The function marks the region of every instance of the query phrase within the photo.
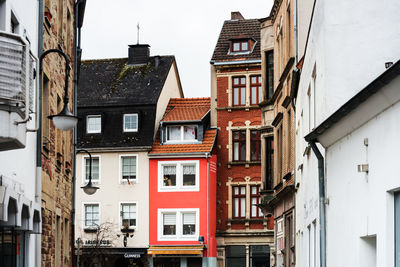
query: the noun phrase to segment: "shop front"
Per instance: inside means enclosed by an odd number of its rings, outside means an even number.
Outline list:
[[[151,267],[201,267],[203,263],[203,259],[204,260],[208,259],[202,256],[206,254],[203,245],[199,245],[197,246],[150,246],[148,253],[150,257],[149,260]]]
[[[147,248],[121,248],[115,247],[113,248],[82,248],[82,250],[79,254],[81,267],[94,267],[92,266],[99,267],[143,267],[148,266],[147,253]]]

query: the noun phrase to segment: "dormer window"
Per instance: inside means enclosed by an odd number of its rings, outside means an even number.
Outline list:
[[[186,125],[184,126],[167,126],[167,141],[177,142],[186,141],[197,141],[197,125]]]
[[[233,41],[232,42],[232,52],[247,52],[251,49],[250,48],[249,40],[235,40]]]
[[[137,132],[138,130],[138,114],[124,114],[123,119],[123,128],[124,132]]]

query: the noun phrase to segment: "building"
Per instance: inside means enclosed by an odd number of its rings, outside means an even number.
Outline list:
[[[78,124],[78,140],[76,204],[75,238],[80,240],[79,254],[81,266],[93,261],[100,266],[130,266],[134,264],[141,266],[148,265],[147,250],[149,243],[149,166],[148,153],[152,147],[154,138],[170,97],[182,97],[183,95],[177,68],[174,56],[150,56],[149,45],[130,45],[127,58],[88,60],[82,61],[78,97],[78,114],[82,119]],[[94,195],[86,195],[79,187],[88,184],[90,159],[87,152],[81,150],[86,149],[92,156],[92,181],[100,188]]]
[[[210,128],[210,98],[175,98],[170,100],[164,115],[160,123],[159,131],[152,149],[149,153],[149,215],[150,219],[149,234],[149,244],[150,266],[160,267],[165,266],[216,266],[216,241],[215,237],[216,225],[216,168],[217,160],[214,147],[218,130]]]
[[[261,142],[260,137],[262,125],[261,111],[259,104],[263,98],[261,71],[260,34],[261,23],[267,19],[246,19],[238,12],[232,12],[231,19],[224,22],[211,61],[211,126],[218,127],[217,150],[218,165],[217,170],[217,256],[218,266],[270,266],[270,247],[273,243],[273,219],[265,218],[258,205],[262,203],[260,193],[263,188],[261,177]]]
[[[68,95],[70,99],[67,106],[72,112],[76,107],[75,103],[76,99],[75,94],[76,86],[74,82],[78,71],[78,62],[81,51],[78,44],[80,28],[82,25],[85,6],[86,1],[75,1],[71,0],[65,1],[46,0],[40,1],[41,7],[39,30],[41,34],[39,50],[43,52],[53,49],[61,50],[69,60],[70,73],[67,78],[65,71],[67,62],[60,53],[51,53],[43,58],[43,68],[39,75],[41,107],[41,125],[38,134],[41,138],[38,143],[41,147],[41,156],[39,160],[42,172],[41,186],[42,226],[42,266],[73,266],[73,221],[74,217],[73,196],[75,159],[73,131],[65,131],[57,129],[52,121],[48,119],[49,115],[58,114],[63,108],[65,101],[65,81],[68,80]]]
[[[265,162],[271,162],[272,154],[268,149],[273,149],[273,196],[266,198],[265,205],[268,210],[273,209],[273,216],[275,220],[275,266],[294,266],[295,262],[294,206],[295,183],[294,170],[294,105],[292,92],[293,72],[294,67],[293,8],[293,1],[277,1],[274,2],[270,15],[273,31],[274,49],[265,56],[265,64],[267,67],[273,65],[273,78],[269,78],[272,82],[274,88],[268,88],[266,102],[262,103],[267,110],[273,108],[273,121],[267,120],[273,127],[273,140],[270,136],[269,142],[273,142],[273,145],[267,145]],[[267,62],[273,57],[273,63]],[[263,115],[267,119],[269,114]],[[266,173],[271,172],[269,169]]]
[[[383,4],[372,1],[338,1],[332,2],[315,1],[312,9],[310,23],[307,30],[298,31],[308,33],[304,45],[304,55],[299,60],[301,71],[296,100],[296,147],[295,151],[296,203],[296,266],[336,266],[345,264],[351,266],[363,265],[361,259],[366,242],[373,247],[374,239],[365,239],[364,225],[358,225],[345,243],[337,243],[345,228],[339,230],[336,237],[328,234],[333,229],[337,230],[336,225],[338,218],[332,219],[331,207],[338,207],[342,201],[334,198],[339,193],[330,190],[346,190],[346,210],[340,213],[341,221],[350,222],[358,212],[354,202],[355,200],[362,210],[363,189],[341,184],[341,188],[328,188],[333,185],[329,180],[330,164],[338,166],[336,160],[332,161],[324,144],[304,139],[344,105],[359,93],[373,80],[385,71],[385,65],[389,65],[399,59],[400,33],[391,26],[399,24],[399,17],[395,15],[400,11],[399,1],[388,1]],[[348,151],[347,162],[342,161],[343,174],[351,168],[356,171],[357,166],[349,167],[356,160],[362,164],[366,160],[359,156],[361,152],[356,150],[349,152],[347,142],[351,140],[357,142],[351,146],[363,145],[363,140],[355,141],[357,133],[365,133],[361,125],[359,132],[354,128],[354,136],[348,135],[332,146],[343,144],[343,152]],[[392,248],[380,250],[380,244],[385,247],[383,236],[377,235],[377,260],[374,266],[393,266],[393,259],[390,255]],[[330,250],[336,246],[343,246],[349,250],[335,255],[338,250]],[[384,207],[370,206],[370,209],[375,211],[378,217]],[[390,135],[388,130],[381,136],[383,149],[386,140]],[[378,227],[391,231],[390,225],[385,225],[380,221]],[[345,181],[354,176],[349,171],[349,177],[341,177],[336,182]],[[334,174],[336,178],[342,170],[335,170]],[[372,186],[364,181],[363,188]],[[392,196],[386,192],[389,203]],[[372,140],[371,133],[364,137]],[[357,233],[358,248],[354,237]],[[370,37],[372,31],[374,35],[372,42]],[[349,218],[347,210],[353,212]],[[367,219],[361,218],[365,226]],[[377,112],[372,106],[370,111]],[[385,182],[382,186],[390,187]],[[340,259],[333,259],[340,254]],[[379,185],[376,192],[382,189]],[[380,204],[380,196],[376,195]],[[375,253],[371,248],[371,256]],[[379,256],[382,252],[387,256]],[[321,174],[327,177],[323,180]],[[360,222],[357,217],[354,222]],[[381,159],[390,160],[385,158],[381,155]],[[394,213],[388,213],[391,217]],[[343,263],[345,259],[350,261]],[[352,255],[347,254],[351,251]]]
[[[37,136],[37,129],[39,125],[39,105],[37,101],[38,93],[38,80],[33,74],[38,70],[39,18],[39,5],[37,1],[2,0],[0,6],[0,126],[0,266],[40,266],[41,260],[41,225],[40,170],[37,166],[37,156],[39,152],[36,144]]]
[[[304,138],[311,143],[319,142],[324,148],[326,197],[329,201],[326,207],[326,220],[327,224],[326,235],[327,244],[326,258],[327,266],[339,266],[344,264],[354,266],[400,266],[400,228],[400,181],[393,173],[397,162],[394,148],[400,147],[399,141],[397,137],[398,127],[397,121],[400,110],[400,61],[399,61],[376,78],[312,131]],[[333,257],[334,253],[344,257]],[[345,246],[336,245],[345,243]]]

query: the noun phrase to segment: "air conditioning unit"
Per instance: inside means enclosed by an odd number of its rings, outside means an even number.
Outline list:
[[[25,39],[18,35],[6,32],[0,31],[0,151],[22,148],[25,148],[26,136],[26,123],[15,124],[15,122],[23,120],[29,116],[29,109],[32,109],[34,85],[33,78],[33,72],[34,60],[30,55],[29,43]]]

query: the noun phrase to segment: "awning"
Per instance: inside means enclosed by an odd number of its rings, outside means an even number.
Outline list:
[[[196,246],[150,246],[148,250],[148,254],[155,255],[202,255],[203,253],[204,246],[202,245],[198,245]]]

